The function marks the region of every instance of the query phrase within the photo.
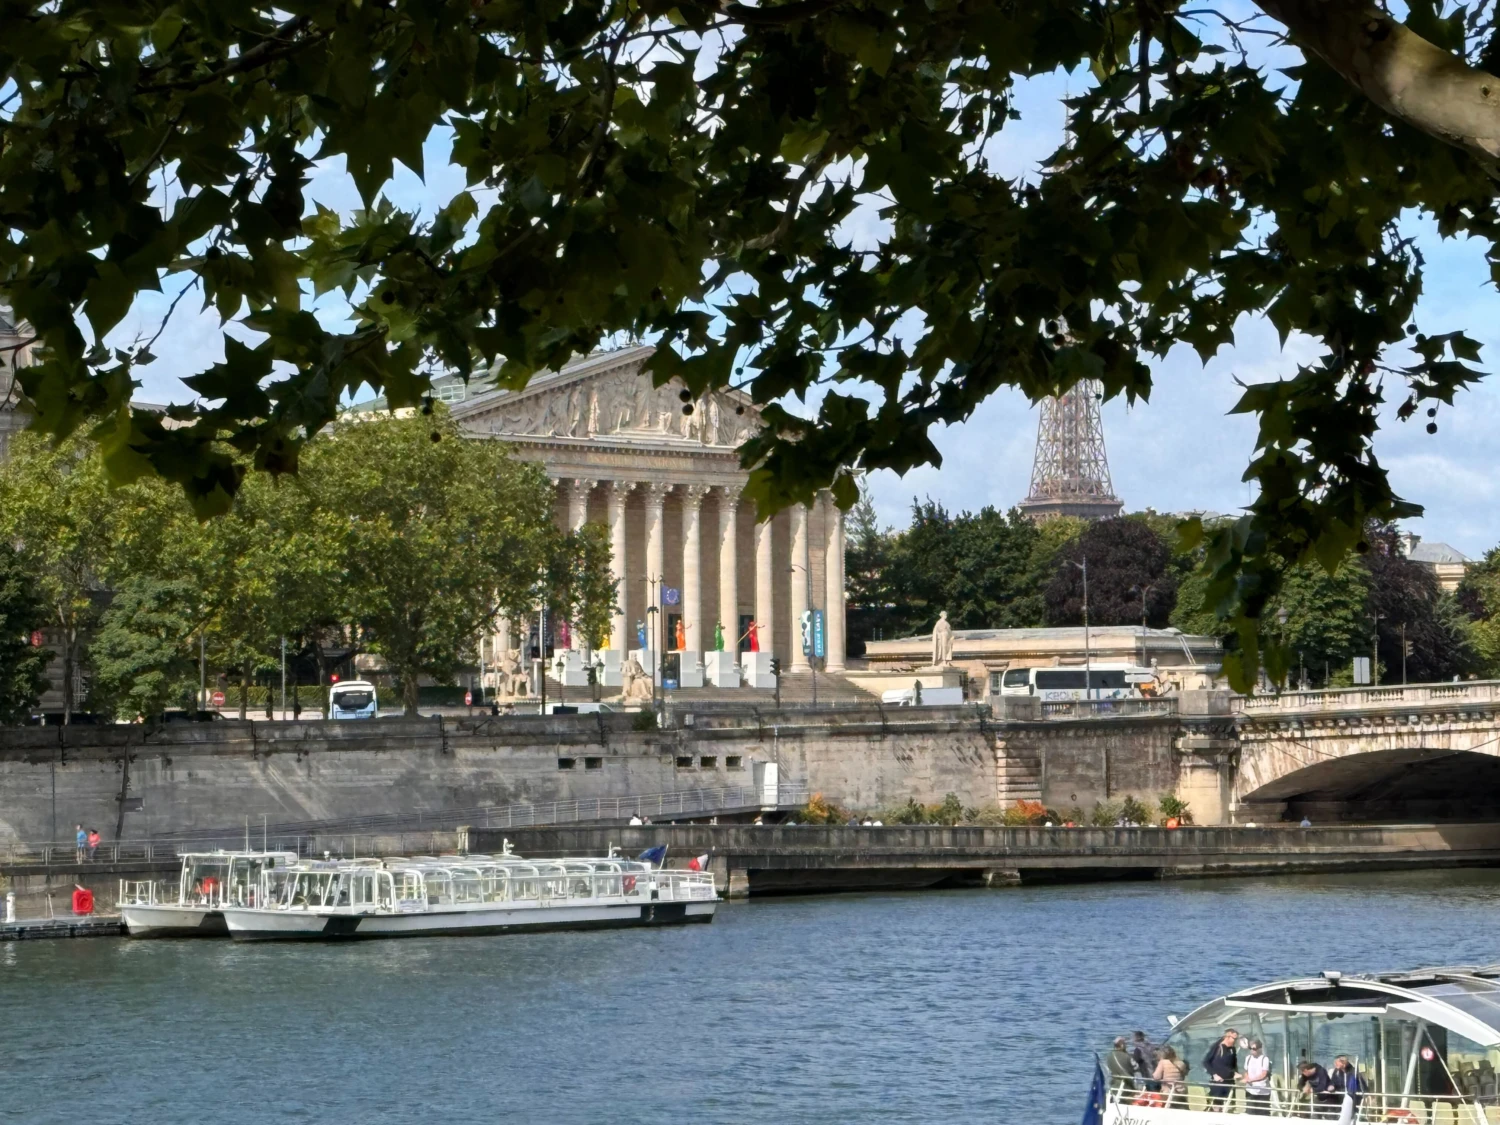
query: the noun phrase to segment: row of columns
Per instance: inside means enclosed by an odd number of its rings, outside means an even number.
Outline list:
[[[609,481],[605,482],[611,549],[611,570],[617,591],[625,591],[629,579],[627,521],[629,495],[637,488],[642,489],[645,513],[645,557],[647,604],[661,614],[661,584],[648,581],[666,573],[665,501],[670,492],[678,490],[682,506],[682,608],[686,650],[699,658],[713,639],[703,631],[702,553],[703,549],[702,503],[712,490],[708,485]],[[820,500],[828,514],[824,598],[828,671],[843,671],[845,666],[843,513],[826,494]],[[738,486],[716,486],[721,494],[718,519],[719,598],[728,651],[740,652],[739,621]],[[771,523],[762,522],[755,525],[755,620],[760,651],[772,651],[774,645],[776,572]],[[792,555],[790,573],[790,606],[794,630],[809,605],[812,569],[808,506],[792,508]],[[598,480],[575,479],[565,482],[569,529],[577,531],[587,522],[589,498]],[[622,596],[612,619],[610,647],[623,652],[632,647]],[[790,671],[809,671],[809,661],[793,638]],[[582,640],[575,635],[572,647],[582,648]]]

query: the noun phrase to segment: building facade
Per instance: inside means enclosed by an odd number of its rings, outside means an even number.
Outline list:
[[[794,507],[761,524],[742,494],[748,475],[740,465],[738,448],[761,424],[750,398],[730,390],[696,398],[676,381],[657,388],[641,368],[653,349],[636,347],[592,355],[538,376],[521,392],[483,389],[452,378],[436,381],[434,396],[447,402],[463,432],[475,439],[504,441],[519,459],[540,463],[556,485],[556,518],[567,529],[594,522],[608,527],[618,596],[608,647],[622,656],[634,650],[680,651],[685,684],[716,647],[716,631],[722,628],[724,652],[774,652],[787,672],[808,671],[800,637],[803,611],[825,611],[827,671],[840,672],[845,668],[844,516],[826,492],[812,505]],[[528,648],[536,623],[507,622],[494,642],[495,649]],[[581,639],[569,635],[568,647],[581,649]],[[549,640],[561,640],[560,631],[549,626]]]
[[[29,333],[18,323],[8,307],[0,303],[0,460],[7,456],[10,435],[26,425],[26,416],[18,411],[20,389],[15,380],[15,370],[26,363],[29,353]]]

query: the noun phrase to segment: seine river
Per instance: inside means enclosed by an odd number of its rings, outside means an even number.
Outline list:
[[[1136,1025],[1164,1035],[1166,1018],[1227,990],[1287,974],[1337,967],[1347,971],[1500,960],[1500,871],[1128,884],[771,900],[723,906],[714,925],[659,931],[412,940],[337,946],[83,940],[0,944],[0,1121],[196,1125],[215,1123],[720,1122],[986,1122],[995,1125],[1072,1125],[1083,1113],[1094,1050]]]

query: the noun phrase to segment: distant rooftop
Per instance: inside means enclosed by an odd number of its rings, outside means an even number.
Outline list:
[[[1471,561],[1457,549],[1445,543],[1433,541],[1418,541],[1408,552],[1408,557],[1413,561],[1432,564],[1463,564]]]

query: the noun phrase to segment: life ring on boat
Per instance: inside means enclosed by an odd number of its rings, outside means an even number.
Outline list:
[[[1416,1115],[1412,1110],[1404,1108],[1394,1108],[1387,1111],[1385,1121],[1392,1122],[1413,1123],[1418,1120]]]
[[[1151,1091],[1142,1094],[1133,1101],[1132,1105],[1140,1107],[1163,1108],[1166,1104],[1166,1097],[1160,1092]]]
[[[625,875],[623,878],[623,889],[624,893],[629,894],[634,892],[636,885],[636,878],[632,875]]]

